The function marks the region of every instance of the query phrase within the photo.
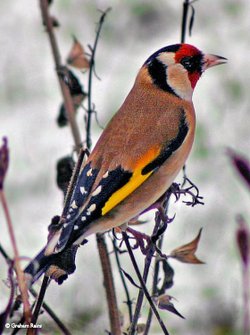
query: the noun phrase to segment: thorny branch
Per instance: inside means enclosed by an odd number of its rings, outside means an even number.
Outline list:
[[[135,271],[136,271],[136,274],[140,282],[141,287],[148,301],[153,312],[157,319],[162,330],[165,335],[169,335],[169,333],[165,325],[162,320],[156,307],[147,289],[145,282],[142,277],[136,261],[131,247],[129,241],[127,234],[128,233],[123,232],[122,234],[130,257]],[[131,335],[134,334],[130,332]]]
[[[86,144],[88,149],[90,149],[92,144],[91,141],[91,123],[93,110],[92,95],[92,81],[93,75],[95,68],[95,57],[97,46],[99,39],[101,30],[106,16],[111,9],[112,8],[108,8],[106,11],[102,12],[102,14],[99,20],[95,39],[93,47],[89,46],[90,52],[91,50],[91,55],[89,63],[90,63],[89,71],[88,86],[88,108],[87,112],[86,133]]]
[[[157,285],[159,280],[160,264],[158,258],[155,258],[153,274],[152,294],[152,296],[156,295],[157,291]],[[151,308],[148,313],[148,315],[145,328],[144,333],[143,335],[148,335],[149,333],[150,328],[153,314]],[[162,249],[163,239],[163,235],[161,235],[157,242],[157,248],[161,250]],[[156,219],[157,222],[159,219],[159,214],[158,217]]]
[[[123,286],[125,291],[126,299],[125,303],[126,303],[128,307],[129,317],[130,324],[132,321],[133,314],[132,311],[132,301],[130,297],[129,291],[127,286],[126,281],[124,277],[124,274],[121,267],[120,258],[119,256],[120,250],[117,246],[117,243],[116,238],[114,235],[111,239],[113,244],[113,248],[117,265],[120,275],[122,283]]]
[[[155,243],[152,238],[152,237],[157,236],[158,233],[162,223],[160,214],[158,211],[158,214],[155,220],[155,224],[152,235],[151,236],[151,242],[146,255],[145,260],[143,274],[143,279],[146,284],[148,276],[152,260],[153,257],[155,252]],[[144,294],[144,291],[141,289],[139,292],[136,305],[132,323],[131,323],[130,327],[129,334],[130,335],[134,334],[139,317],[142,306]],[[165,208],[167,208],[170,195],[169,195],[167,201],[166,199],[166,203]],[[152,310],[150,310],[151,312],[152,314]],[[165,229],[167,228],[166,226]]]
[[[140,247],[142,253],[146,255],[145,260],[143,274],[143,279],[146,284],[147,279],[152,260],[156,252],[162,258],[166,259],[169,257],[162,253],[161,249],[163,241],[163,235],[167,228],[168,224],[174,220],[174,218],[168,218],[167,214],[170,197],[173,195],[176,199],[176,201],[180,199],[182,195],[191,197],[191,201],[183,201],[187,205],[194,206],[198,204],[203,204],[200,199],[202,199],[199,193],[199,188],[185,176],[185,182],[182,184],[190,183],[185,189],[175,182],[172,185],[163,197],[155,204],[148,209],[157,208],[158,211],[156,215],[154,230],[150,238],[143,233],[141,239],[137,237],[137,241],[133,248],[134,249]],[[136,328],[142,307],[143,297],[145,293],[143,289],[140,289],[136,304],[132,322],[129,331],[129,335],[135,334]],[[156,293],[159,274],[159,264],[158,259],[155,263],[152,296]],[[146,325],[145,334],[148,334],[151,322],[152,314],[152,309],[149,313]],[[148,245],[144,246],[144,239],[147,241]],[[127,234],[128,244],[130,239],[130,238]],[[131,231],[129,227],[127,231]]]

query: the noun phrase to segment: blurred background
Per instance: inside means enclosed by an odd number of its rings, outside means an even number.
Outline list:
[[[197,114],[197,128],[195,144],[187,165],[187,175],[199,188],[206,205],[190,208],[179,202],[171,206],[170,215],[176,214],[176,219],[168,228],[163,249],[166,253],[179,246],[192,240],[202,226],[203,231],[197,255],[206,265],[188,265],[172,260],[171,265],[175,268],[174,286],[167,292],[176,298],[175,307],[185,316],[186,321],[166,312],[161,313],[171,334],[213,335],[238,334],[242,321],[242,301],[241,268],[235,241],[236,222],[234,217],[241,212],[250,223],[249,194],[233,169],[226,153],[226,148],[233,148],[249,157],[250,142],[249,127],[250,101],[249,97],[250,77],[249,55],[250,37],[250,2],[246,0],[207,1],[201,0],[194,3],[195,19],[191,37],[187,35],[186,42],[193,44],[205,52],[217,54],[228,58],[228,64],[209,70],[198,84],[193,99]],[[42,24],[38,1],[24,0],[15,2],[0,1],[0,42],[0,137],[8,136],[10,151],[10,164],[5,187],[20,254],[31,258],[45,244],[50,217],[61,213],[63,196],[56,184],[56,162],[62,157],[72,152],[73,144],[69,127],[59,129],[56,123],[61,97],[47,35]],[[182,13],[182,1],[166,1],[132,0],[126,1],[104,0],[55,0],[50,13],[57,18],[61,25],[56,34],[62,58],[66,59],[72,44],[72,34],[86,47],[94,42],[96,26],[101,12],[97,11],[113,7],[105,20],[96,56],[96,70],[101,80],[93,79],[93,97],[100,124],[105,125],[121,104],[131,88],[138,70],[149,55],[161,47],[179,42]],[[48,288],[46,300],[52,308],[76,334],[104,334],[109,327],[103,282],[96,245],[95,237],[91,237],[88,244],[79,251],[77,257],[77,270],[61,287],[54,283]],[[7,269],[4,259],[0,255],[0,311],[5,307],[9,291],[5,284]],[[114,261],[114,271],[119,307],[127,323],[127,312],[123,288]],[[13,254],[2,210],[0,210],[0,241],[9,255]],[[133,276],[133,269],[127,256],[122,256],[123,268]],[[101,133],[100,127],[93,121],[93,144]],[[84,138],[84,110],[78,114],[78,121]],[[153,213],[147,217],[152,223],[141,228],[149,234],[153,228]],[[47,324],[47,333],[57,333],[51,330],[48,317],[43,317],[39,320]],[[75,71],[86,89],[87,75]],[[148,306],[145,302],[140,322],[145,322]],[[155,322],[151,334],[162,334]],[[136,297],[137,291],[129,283],[132,297]],[[143,260],[138,250],[136,254],[142,265]],[[182,173],[177,180],[182,182]]]

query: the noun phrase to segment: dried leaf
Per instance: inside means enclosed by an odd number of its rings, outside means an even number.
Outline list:
[[[85,96],[86,96],[86,94],[83,90],[83,88],[79,80],[70,69],[65,66],[63,66],[58,69],[58,74],[63,81],[69,88],[70,92],[72,96],[82,94]]]
[[[174,304],[170,301],[174,298],[172,296],[163,294],[165,295],[162,295],[157,298],[157,304],[159,309],[166,310],[184,319],[186,318],[178,312],[174,306]]]
[[[77,39],[74,36],[74,40],[73,45],[67,58],[67,64],[79,69],[88,69],[89,67],[89,62],[85,54],[83,46],[79,43]]]
[[[162,263],[163,273],[164,271],[164,276],[163,281],[161,286],[158,290],[158,294],[160,295],[164,294],[166,290],[172,287],[174,283],[173,279],[174,277],[174,271],[172,267],[171,267],[166,259],[162,259],[158,261]]]
[[[57,18],[53,16],[50,16],[50,19],[53,27],[56,28],[60,27],[60,24]]]
[[[202,228],[201,228],[196,238],[187,244],[181,246],[175,249],[170,253],[170,257],[174,258],[180,261],[185,263],[196,264],[204,264],[204,262],[203,262],[196,257],[195,253],[197,249],[199,242],[201,236]]]
[[[76,94],[72,96],[74,97],[72,97],[74,105],[76,109],[79,108],[86,96],[86,94],[84,93],[82,94]]]
[[[59,71],[60,76],[62,79],[67,85],[69,87],[70,93],[72,97],[73,102],[75,111],[79,108],[86,97],[87,95],[83,90],[82,86],[78,79],[73,73],[73,72],[66,67],[62,67]],[[63,127],[67,125],[68,123],[68,119],[66,110],[64,104],[62,103],[60,107],[59,112],[57,119],[57,123],[59,127]]]
[[[57,119],[57,123],[59,127],[63,127],[67,125],[68,123],[67,113],[63,102],[60,107]]]
[[[240,155],[231,149],[228,149],[227,153],[229,155],[234,166],[237,171],[243,179],[249,188],[250,188],[250,164],[249,160],[244,157],[245,156]]]
[[[5,137],[3,137],[2,142],[3,140],[3,144],[0,148],[0,190],[2,190],[6,174],[8,168],[9,160],[9,152],[7,138]]]
[[[66,195],[68,187],[69,182],[71,178],[75,164],[75,163],[71,156],[67,156],[62,158],[57,162],[57,186],[63,191],[64,195]]]
[[[141,287],[135,283],[135,282],[131,276],[126,272],[122,269],[121,270],[124,274],[126,278],[130,281],[131,284],[140,289],[141,289]]]
[[[67,125],[68,123],[68,118],[64,103],[62,103],[60,107],[59,112],[57,119],[57,123],[59,127],[63,127]],[[85,94],[78,94],[80,95],[76,95],[72,96],[73,103],[74,105],[74,109],[76,113],[78,109],[81,105],[86,96]]]
[[[144,332],[146,328],[146,324],[142,323],[138,323],[136,328],[137,334],[141,334],[144,333]]]
[[[138,334],[143,334],[146,328],[146,324],[142,323],[138,323],[136,327],[136,331],[135,333]],[[130,331],[130,327],[128,328],[126,333],[122,333],[125,335],[129,335],[128,334]],[[134,334],[134,332],[132,333]]]
[[[236,233],[236,237],[239,250],[242,261],[245,267],[246,266],[247,267],[249,263],[250,243],[249,235],[250,237],[250,235],[248,226],[243,217],[241,215],[237,217],[237,219],[239,226]]]
[[[60,27],[60,24],[57,18],[53,16],[50,16],[49,18],[51,21],[52,27],[56,28]],[[45,21],[43,19],[43,23],[42,21],[44,27],[47,28],[47,25]]]

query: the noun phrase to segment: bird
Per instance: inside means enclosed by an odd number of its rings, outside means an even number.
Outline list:
[[[92,234],[104,232],[116,227],[123,226],[155,203],[169,188],[184,165],[189,155],[194,141],[196,120],[195,111],[192,101],[193,92],[197,83],[204,71],[216,65],[226,63],[227,59],[223,57],[211,54],[205,54],[193,45],[182,43],[164,47],[153,53],[145,62],[140,69],[131,90],[118,111],[112,118],[102,133],[93,150],[86,161],[81,164],[78,173],[67,210],[60,218],[58,227],[49,239],[46,246],[26,268],[25,273],[31,276],[33,282],[47,269],[53,256],[62,254],[71,247],[80,245]]]

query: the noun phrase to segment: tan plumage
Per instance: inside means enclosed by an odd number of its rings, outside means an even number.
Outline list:
[[[192,102],[192,96],[193,90],[203,71],[212,66],[225,62],[224,58],[212,55],[205,55],[193,46],[185,44],[178,44],[161,49],[151,56],[140,69],[132,89],[119,110],[112,119],[102,134],[87,161],[82,167],[77,179],[71,200],[71,204],[65,216],[61,218],[61,225],[59,230],[55,232],[45,248],[25,270],[34,277],[41,274],[46,263],[47,256],[58,253],[62,253],[72,245],[80,244],[86,236],[98,232],[102,232],[126,223],[146,209],[161,197],[167,190],[185,163],[193,144],[195,128],[195,114]]]
[[[193,144],[195,125],[195,115],[193,105],[190,101],[181,100],[175,96],[161,90],[154,86],[146,68],[144,66],[139,73],[134,86],[118,112],[113,118],[103,133],[88,160],[92,162],[93,167],[100,169],[99,177],[95,183],[93,189],[97,186],[103,174],[108,170],[114,169],[123,162],[124,170],[133,171],[137,164],[144,160],[144,158],[151,149],[155,147],[155,157],[153,153],[147,157],[148,162],[145,161],[145,165],[150,161],[154,159],[163,146],[167,146],[170,141],[177,136],[178,132],[179,122],[182,112],[184,111],[189,128],[189,130],[184,143],[168,160],[135,191],[119,205],[112,210],[106,215],[90,225],[84,237],[85,237],[95,232],[108,230],[129,220],[148,207],[160,197],[169,187],[184,164]],[[145,114],[145,105],[147,111]]]

